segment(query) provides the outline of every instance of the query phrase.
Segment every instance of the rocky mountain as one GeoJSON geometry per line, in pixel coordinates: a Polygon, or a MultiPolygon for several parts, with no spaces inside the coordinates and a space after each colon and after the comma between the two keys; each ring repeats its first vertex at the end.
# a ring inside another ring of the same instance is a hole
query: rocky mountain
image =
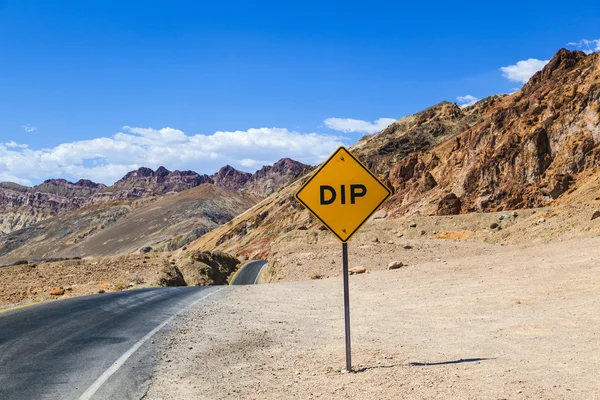
{"type": "MultiPolygon", "coordinates": [[[[463,109],[452,103],[443,102],[414,115],[400,119],[380,133],[364,137],[351,150],[394,190],[394,195],[385,205],[383,214],[390,218],[414,215],[447,215],[479,211],[483,212],[544,206],[570,199],[569,194],[580,187],[590,187],[590,180],[596,179],[600,160],[600,53],[588,54],[563,49],[519,91],[510,95],[493,96],[463,109]]],[[[320,226],[292,197],[302,183],[300,179],[225,226],[214,230],[191,245],[192,249],[214,248],[235,252],[240,255],[269,257],[270,242],[293,229],[316,229],[320,226]]]]}
{"type": "MultiPolygon", "coordinates": [[[[106,196],[112,200],[119,198],[136,197],[143,197],[161,195],[171,192],[179,192],[190,189],[205,183],[213,183],[213,179],[207,175],[201,175],[192,171],[174,171],[172,172],[161,166],[155,171],[149,168],[142,167],[137,170],[130,172],[110,187],[103,190],[101,196],[106,196]]],[[[93,202],[99,202],[95,198],[93,202]]]]}
{"type": "Polygon", "coordinates": [[[563,49],[559,51],[541,71],[535,74],[519,92],[482,105],[478,111],[480,121],[430,149],[412,153],[395,164],[388,176],[397,192],[388,206],[397,216],[405,213],[450,214],[478,211],[495,211],[518,208],[527,208],[548,205],[575,185],[584,171],[598,168],[600,146],[600,53],[587,55],[577,51],[572,52],[563,49]]]}
{"type": "Polygon", "coordinates": [[[192,188],[206,182],[212,183],[211,177],[203,176],[191,171],[168,171],[163,166],[156,171],[146,168],[141,168],[130,173],[110,187],[87,180],[81,180],[75,183],[69,182],[63,179],[51,179],[33,187],[26,187],[12,183],[0,183],[0,232],[7,233],[26,227],[54,216],[95,204],[159,196],[171,192],[178,192],[192,188]]]}
{"type": "Polygon", "coordinates": [[[246,187],[246,186],[252,177],[252,174],[244,172],[237,170],[229,165],[224,166],[218,172],[211,177],[216,185],[225,189],[236,190],[240,190],[246,187]]]}
{"type": "Polygon", "coordinates": [[[239,190],[255,195],[263,197],[267,197],[271,195],[282,187],[297,179],[313,167],[288,158],[284,158],[271,165],[264,166],[259,170],[253,174],[239,171],[228,165],[220,169],[216,174],[211,177],[216,185],[226,189],[239,190]]]}
{"type": "MultiPolygon", "coordinates": [[[[388,171],[400,161],[415,153],[429,150],[445,140],[462,132],[480,121],[484,113],[458,107],[455,103],[444,101],[414,115],[403,118],[395,122],[379,133],[363,137],[353,148],[353,152],[367,163],[368,167],[376,171],[388,171]]],[[[486,102],[492,103],[501,96],[495,96],[486,102]]]]}
{"type": "Polygon", "coordinates": [[[255,174],[239,171],[230,166],[225,166],[212,176],[199,174],[192,171],[170,171],[160,166],[156,171],[143,167],[129,173],[110,187],[85,180],[72,183],[62,179],[52,179],[33,187],[27,187],[8,182],[0,183],[0,235],[24,228],[58,215],[92,205],[104,204],[111,205],[116,201],[131,207],[137,199],[146,199],[142,202],[154,201],[159,197],[172,192],[179,193],[199,186],[206,183],[230,190],[239,190],[251,194],[264,197],[268,196],[285,184],[291,182],[309,167],[301,163],[288,159],[278,161],[274,166],[265,166],[255,174]]]}
{"type": "Polygon", "coordinates": [[[27,187],[11,183],[0,183],[0,232],[7,233],[14,231],[59,214],[77,209],[88,203],[90,198],[106,189],[105,185],[94,183],[88,180],[81,180],[75,183],[68,182],[62,179],[52,179],[34,187],[27,187]]]}
{"type": "Polygon", "coordinates": [[[312,169],[312,167],[288,158],[283,158],[271,166],[265,166],[256,172],[247,183],[244,190],[248,192],[259,196],[266,197],[270,196],[279,189],[292,182],[305,174],[312,169]]]}
{"type": "Polygon", "coordinates": [[[211,184],[203,184],[194,188],[174,194],[163,196],[147,204],[116,202],[91,205],[53,217],[6,235],[0,240],[0,265],[6,265],[22,260],[32,261],[57,258],[112,256],[145,250],[173,250],[185,245],[213,229],[225,223],[254,205],[259,201],[259,197],[237,191],[228,191],[211,184]]]}

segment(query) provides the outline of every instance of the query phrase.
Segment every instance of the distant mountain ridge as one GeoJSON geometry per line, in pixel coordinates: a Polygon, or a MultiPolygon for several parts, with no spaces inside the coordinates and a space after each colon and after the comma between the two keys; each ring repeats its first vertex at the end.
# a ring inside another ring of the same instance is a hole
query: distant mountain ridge
{"type": "Polygon", "coordinates": [[[312,167],[298,162],[289,158],[283,158],[271,166],[265,166],[252,175],[252,176],[246,184],[244,190],[257,196],[268,197],[287,184],[304,175],[310,171],[312,167]]]}
{"type": "Polygon", "coordinates": [[[137,200],[135,206],[126,202],[107,202],[85,207],[53,217],[5,235],[0,242],[0,266],[23,260],[34,261],[52,258],[94,257],[113,256],[150,248],[158,251],[173,250],[185,245],[243,212],[261,200],[259,197],[238,191],[226,190],[212,184],[202,184],[192,189],[157,197],[150,203],[137,200]]]}
{"type": "Polygon", "coordinates": [[[105,185],[97,184],[87,180],[81,180],[76,183],[72,183],[62,179],[50,179],[35,187],[27,187],[8,182],[0,183],[0,232],[7,233],[29,226],[52,216],[77,209],[89,203],[91,197],[107,187],[105,185]]]}
{"type": "Polygon", "coordinates": [[[177,193],[194,188],[203,184],[213,184],[224,189],[241,191],[256,196],[267,197],[284,184],[292,181],[308,170],[310,166],[288,159],[283,159],[271,166],[265,166],[254,174],[239,171],[228,165],[222,168],[213,175],[199,174],[193,171],[171,171],[161,166],[155,171],[149,168],[143,167],[128,173],[121,179],[110,186],[83,179],[74,183],[63,179],[49,179],[39,185],[28,187],[10,182],[0,182],[0,235],[5,234],[27,227],[51,217],[92,205],[114,202],[130,202],[140,199],[151,199],[170,193],[177,193]]]}
{"type": "Polygon", "coordinates": [[[130,195],[132,191],[137,190],[137,195],[145,196],[148,195],[159,195],[171,192],[180,192],[200,185],[206,183],[214,183],[211,177],[207,175],[201,175],[193,171],[170,171],[162,166],[155,171],[149,168],[143,167],[128,173],[120,180],[102,192],[119,193],[130,195]]]}

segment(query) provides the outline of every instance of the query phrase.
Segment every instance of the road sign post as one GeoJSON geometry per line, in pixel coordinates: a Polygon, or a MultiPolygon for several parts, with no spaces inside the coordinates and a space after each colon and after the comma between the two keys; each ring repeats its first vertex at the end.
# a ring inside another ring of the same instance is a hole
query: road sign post
{"type": "Polygon", "coordinates": [[[296,193],[296,199],[342,242],[343,279],[344,283],[345,332],[346,342],[346,369],[349,373],[352,369],[351,360],[349,285],[348,247],[347,242],[364,224],[371,216],[391,195],[390,189],[384,184],[364,165],[351,153],[344,147],[340,147],[319,167],[296,193]]]}
{"type": "Polygon", "coordinates": [[[345,321],[345,334],[346,356],[346,369],[349,373],[352,369],[351,358],[351,344],[350,321],[349,287],[349,278],[348,255],[348,247],[347,243],[342,243],[343,274],[344,290],[344,299],[345,321]]]}

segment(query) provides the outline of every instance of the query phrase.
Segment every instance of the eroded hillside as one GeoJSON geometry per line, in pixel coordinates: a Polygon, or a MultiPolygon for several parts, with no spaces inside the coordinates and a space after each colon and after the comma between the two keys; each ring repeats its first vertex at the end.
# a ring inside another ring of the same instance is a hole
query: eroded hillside
{"type": "Polygon", "coordinates": [[[188,243],[243,212],[258,202],[261,198],[235,191],[229,191],[210,184],[205,184],[180,193],[165,196],[153,201],[115,202],[89,206],[44,221],[5,236],[0,245],[0,265],[6,265],[21,260],[36,260],[50,258],[101,256],[111,256],[138,251],[143,248],[150,247],[154,250],[172,250],[188,243]]]}
{"type": "Polygon", "coordinates": [[[161,166],[156,171],[143,167],[129,173],[109,187],[86,180],[81,180],[75,183],[69,182],[63,179],[51,179],[31,188],[8,182],[0,183],[0,236],[35,224],[55,216],[93,205],[110,208],[117,202],[128,204],[142,198],[144,202],[156,200],[162,196],[188,190],[203,184],[212,184],[224,189],[235,190],[262,197],[268,196],[305,173],[309,166],[290,159],[282,159],[273,165],[265,166],[253,174],[239,171],[230,166],[225,166],[213,175],[202,175],[192,171],[171,171],[161,166]]]}
{"type": "Polygon", "coordinates": [[[436,214],[440,215],[479,211],[488,211],[545,206],[555,200],[585,177],[582,172],[598,167],[600,133],[600,55],[571,52],[563,49],[517,93],[502,98],[487,107],[482,121],[461,133],[448,139],[429,151],[413,153],[394,165],[388,176],[397,192],[388,206],[394,216],[409,213],[436,214]]]}
{"type": "MultiPolygon", "coordinates": [[[[470,107],[460,108],[454,104],[443,102],[422,112],[399,120],[378,134],[366,136],[351,149],[394,190],[395,194],[376,217],[383,218],[417,215],[453,215],[477,211],[482,212],[547,206],[561,201],[569,203],[570,193],[589,186],[599,162],[600,142],[600,54],[587,54],[561,49],[543,70],[535,74],[522,90],[510,95],[489,97],[470,107]]],[[[271,242],[292,230],[318,229],[320,225],[294,200],[293,195],[302,183],[299,179],[226,225],[211,232],[189,246],[195,249],[222,249],[250,257],[268,257],[271,242]]]]}

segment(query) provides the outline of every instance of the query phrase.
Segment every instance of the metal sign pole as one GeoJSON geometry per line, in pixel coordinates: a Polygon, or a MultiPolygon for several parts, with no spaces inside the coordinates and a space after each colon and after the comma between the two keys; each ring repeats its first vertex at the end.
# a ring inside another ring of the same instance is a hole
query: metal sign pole
{"type": "Polygon", "coordinates": [[[351,353],[348,254],[347,242],[368,220],[373,214],[393,193],[383,182],[346,148],[342,146],[335,151],[310,177],[295,194],[296,199],[342,242],[344,293],[346,353],[346,371],[352,372],[351,353]]]}
{"type": "Polygon", "coordinates": [[[350,316],[349,293],[349,279],[348,256],[348,250],[347,243],[342,243],[343,267],[344,295],[345,323],[345,332],[346,354],[346,370],[350,373],[352,371],[351,360],[351,348],[350,325],[350,316]]]}

